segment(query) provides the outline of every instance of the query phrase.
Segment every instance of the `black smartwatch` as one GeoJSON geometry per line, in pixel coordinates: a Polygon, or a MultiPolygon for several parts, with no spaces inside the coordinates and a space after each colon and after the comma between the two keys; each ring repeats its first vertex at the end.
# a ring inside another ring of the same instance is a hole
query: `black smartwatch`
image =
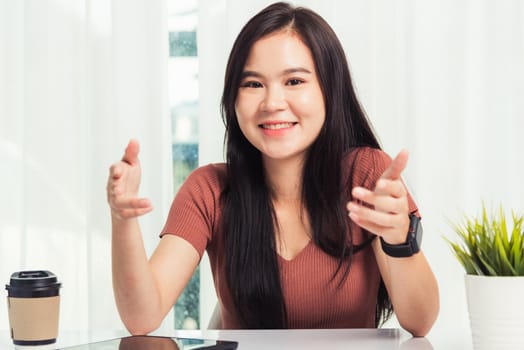
{"type": "Polygon", "coordinates": [[[382,249],[388,255],[392,257],[409,257],[419,252],[422,239],[423,231],[420,218],[413,214],[409,214],[410,223],[409,228],[407,236],[406,242],[401,244],[390,244],[386,242],[380,237],[382,249]]]}

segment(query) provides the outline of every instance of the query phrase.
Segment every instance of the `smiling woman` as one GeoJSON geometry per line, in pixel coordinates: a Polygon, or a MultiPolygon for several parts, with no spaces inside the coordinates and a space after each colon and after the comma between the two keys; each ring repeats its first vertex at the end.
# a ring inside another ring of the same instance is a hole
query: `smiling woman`
{"type": "Polygon", "coordinates": [[[401,325],[415,336],[424,336],[433,325],[438,311],[439,299],[436,281],[422,251],[418,249],[402,255],[393,255],[382,247],[409,240],[409,222],[421,215],[400,178],[407,162],[407,152],[401,152],[393,161],[382,151],[354,92],[344,51],[335,33],[322,17],[306,8],[276,3],[263,9],[248,21],[235,40],[226,67],[221,107],[225,127],[226,163],[201,166],[191,173],[175,196],[157,247],[150,259],[144,253],[138,217],[152,211],[151,201],[137,197],[141,174],[138,142],[131,139],[121,160],[111,166],[107,187],[112,223],[112,255],[115,298],[122,320],[132,334],[145,334],[157,328],[174,301],[178,299],[204,253],[208,253],[221,311],[221,325],[225,328],[374,328],[389,318],[394,309],[401,325]]]}

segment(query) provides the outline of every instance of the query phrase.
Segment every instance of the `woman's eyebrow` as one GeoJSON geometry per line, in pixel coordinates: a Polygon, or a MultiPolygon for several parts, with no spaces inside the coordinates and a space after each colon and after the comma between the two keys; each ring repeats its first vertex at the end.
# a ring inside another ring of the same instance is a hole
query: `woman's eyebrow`
{"type": "Polygon", "coordinates": [[[262,78],[262,74],[259,73],[255,71],[245,70],[247,71],[243,71],[241,75],[241,79],[243,79],[247,77],[249,77],[262,78]]]}
{"type": "Polygon", "coordinates": [[[284,76],[285,75],[287,74],[298,73],[304,73],[311,74],[311,71],[305,68],[301,67],[298,67],[294,68],[290,68],[283,71],[284,76]]]}
{"type": "MultiPolygon", "coordinates": [[[[282,71],[281,75],[286,75],[296,73],[302,73],[311,74],[312,72],[308,69],[301,67],[295,67],[293,68],[289,68],[282,71]]],[[[263,76],[262,74],[256,71],[248,70],[244,70],[241,75],[241,79],[243,79],[247,77],[262,78],[263,76]]]]}

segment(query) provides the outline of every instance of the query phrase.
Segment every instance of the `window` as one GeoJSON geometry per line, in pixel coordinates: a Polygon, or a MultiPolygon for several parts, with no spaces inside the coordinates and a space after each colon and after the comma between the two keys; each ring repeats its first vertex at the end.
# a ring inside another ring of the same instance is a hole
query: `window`
{"type": "MultiPolygon", "coordinates": [[[[198,52],[196,38],[198,18],[197,13],[197,0],[169,0],[168,4],[169,12],[168,24],[169,28],[169,65],[168,69],[169,79],[170,111],[172,123],[172,144],[174,184],[175,193],[189,174],[198,164],[198,52]]],[[[195,272],[175,306],[175,329],[196,329],[200,328],[199,312],[200,308],[199,302],[200,286],[200,267],[195,272]]]]}

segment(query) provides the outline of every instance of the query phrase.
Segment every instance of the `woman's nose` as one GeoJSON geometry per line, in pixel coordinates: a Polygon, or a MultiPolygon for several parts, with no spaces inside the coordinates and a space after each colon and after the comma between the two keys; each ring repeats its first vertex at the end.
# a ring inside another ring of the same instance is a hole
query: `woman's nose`
{"type": "Polygon", "coordinates": [[[261,109],[266,112],[270,112],[283,109],[286,105],[286,101],[284,92],[282,88],[273,86],[274,87],[267,87],[266,92],[261,104],[261,109]]]}

